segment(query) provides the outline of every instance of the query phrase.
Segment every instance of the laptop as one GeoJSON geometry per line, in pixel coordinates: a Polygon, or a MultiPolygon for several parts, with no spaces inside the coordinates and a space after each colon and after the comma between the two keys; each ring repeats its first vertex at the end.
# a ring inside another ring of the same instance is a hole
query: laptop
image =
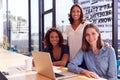
{"type": "Polygon", "coordinates": [[[76,74],[69,72],[65,72],[63,71],[62,73],[62,71],[58,73],[55,73],[53,69],[53,65],[50,57],[50,54],[46,52],[34,51],[32,51],[33,61],[34,59],[35,66],[37,73],[41,74],[42,75],[52,79],[57,80],[65,78],[67,78],[71,77],[76,76],[76,74]]]}
{"type": "Polygon", "coordinates": [[[1,72],[0,73],[0,80],[8,80],[5,75],[1,72]]]}

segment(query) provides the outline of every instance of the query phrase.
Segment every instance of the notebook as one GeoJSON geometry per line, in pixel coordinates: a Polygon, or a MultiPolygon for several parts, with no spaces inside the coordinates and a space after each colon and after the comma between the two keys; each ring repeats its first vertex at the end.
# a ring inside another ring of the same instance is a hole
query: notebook
{"type": "Polygon", "coordinates": [[[52,60],[51,62],[50,54],[46,52],[44,52],[32,51],[33,61],[34,59],[35,66],[37,73],[41,74],[42,75],[52,79],[57,80],[70,77],[76,76],[76,74],[69,72],[62,72],[62,71],[58,73],[55,73],[53,69],[52,60]]]}

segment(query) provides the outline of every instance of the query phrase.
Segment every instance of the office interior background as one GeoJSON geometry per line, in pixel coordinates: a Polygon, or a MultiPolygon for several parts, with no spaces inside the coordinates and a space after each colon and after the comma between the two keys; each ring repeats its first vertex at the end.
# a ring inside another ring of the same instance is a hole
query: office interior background
{"type": "Polygon", "coordinates": [[[76,3],[80,4],[83,8],[86,18],[91,22],[93,22],[97,24],[98,25],[102,35],[102,39],[106,42],[107,42],[114,47],[116,54],[117,59],[119,59],[120,57],[120,22],[120,0],[0,0],[0,45],[3,46],[3,41],[4,41],[3,37],[6,36],[8,37],[8,41],[10,46],[16,48],[19,52],[19,53],[23,54],[31,52],[33,50],[41,51],[43,49],[44,45],[43,43],[44,35],[49,28],[53,27],[57,27],[61,30],[65,40],[67,39],[65,32],[66,27],[70,24],[68,20],[68,16],[71,6],[76,3]]]}

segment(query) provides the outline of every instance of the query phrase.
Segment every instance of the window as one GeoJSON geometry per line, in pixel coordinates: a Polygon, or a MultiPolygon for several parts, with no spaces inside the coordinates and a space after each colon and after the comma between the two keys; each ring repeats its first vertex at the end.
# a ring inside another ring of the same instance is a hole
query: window
{"type": "Polygon", "coordinates": [[[2,47],[3,39],[3,27],[4,19],[6,19],[5,16],[5,11],[6,13],[5,9],[6,11],[5,6],[7,5],[3,4],[6,2],[4,0],[0,0],[0,27],[1,25],[0,34],[0,47],[2,47]],[[4,2],[3,3],[3,1],[4,1],[4,2]]]}
{"type": "Polygon", "coordinates": [[[52,5],[53,7],[53,0],[44,0],[44,11],[46,11],[53,8],[52,5]]]}
{"type": "Polygon", "coordinates": [[[68,18],[68,14],[69,16],[71,6],[74,4],[73,1],[74,0],[56,0],[56,27],[58,27],[61,31],[65,40],[68,38],[65,36],[65,32],[64,32],[67,26],[70,25],[68,18]],[[59,3],[63,2],[62,3],[62,4],[59,3]]]}
{"type": "Polygon", "coordinates": [[[38,52],[39,48],[39,26],[38,28],[39,24],[38,19],[39,21],[38,12],[38,0],[31,0],[31,49],[33,50],[37,50],[38,52]]]}
{"type": "Polygon", "coordinates": [[[44,33],[46,33],[49,28],[53,27],[52,24],[52,13],[48,13],[50,14],[46,14],[44,17],[44,25],[45,25],[44,29],[44,33]]]}
{"type": "Polygon", "coordinates": [[[28,0],[8,0],[8,13],[7,11],[8,17],[8,21],[7,25],[8,24],[7,28],[8,28],[9,35],[8,36],[10,40],[10,43],[11,47],[15,47],[16,48],[21,52],[25,53],[23,52],[28,52],[28,0]]]}

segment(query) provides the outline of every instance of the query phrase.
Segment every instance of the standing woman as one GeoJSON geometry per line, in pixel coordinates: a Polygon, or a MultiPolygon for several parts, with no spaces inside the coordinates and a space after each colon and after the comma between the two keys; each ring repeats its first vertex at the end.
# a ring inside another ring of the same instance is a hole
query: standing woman
{"type": "Polygon", "coordinates": [[[80,73],[85,75],[90,78],[98,78],[98,76],[106,78],[108,80],[117,80],[117,69],[116,58],[114,48],[110,47],[105,47],[101,38],[101,36],[100,32],[98,28],[95,24],[91,23],[92,24],[87,24],[85,28],[84,29],[82,41],[82,45],[81,49],[77,55],[75,57],[68,65],[68,70],[76,73],[80,73]],[[78,67],[78,65],[82,63],[83,58],[84,58],[86,65],[88,69],[88,70],[85,69],[81,67],[78,67]]]}
{"type": "Polygon", "coordinates": [[[83,13],[82,7],[80,5],[76,4],[74,4],[71,8],[70,10],[69,19],[71,25],[66,28],[66,32],[65,30],[68,39],[68,43],[70,50],[70,60],[72,60],[76,54],[77,54],[80,49],[82,44],[82,40],[83,30],[86,25],[87,24],[90,22],[86,21],[85,17],[83,13]]]}
{"type": "Polygon", "coordinates": [[[69,50],[68,46],[63,44],[63,38],[62,34],[58,29],[54,28],[50,28],[47,32],[44,39],[45,45],[45,49],[44,50],[45,52],[49,52],[54,66],[66,66],[68,62],[69,58],[69,50]]]}

